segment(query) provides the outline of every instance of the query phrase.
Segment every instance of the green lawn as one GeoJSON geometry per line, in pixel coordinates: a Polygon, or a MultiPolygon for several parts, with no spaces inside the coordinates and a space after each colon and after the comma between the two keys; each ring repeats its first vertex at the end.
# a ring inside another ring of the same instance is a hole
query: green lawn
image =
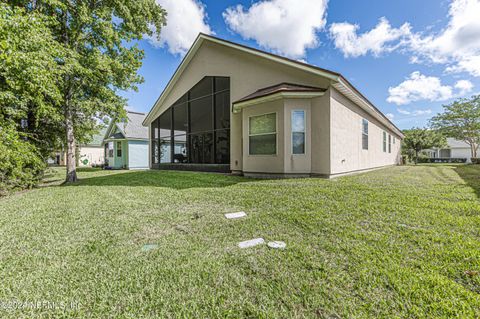
{"type": "Polygon", "coordinates": [[[480,317],[480,190],[480,166],[423,166],[391,168],[332,180],[315,179],[255,180],[214,174],[158,171],[80,171],[80,183],[70,186],[57,186],[61,171],[49,177],[50,186],[15,194],[0,200],[0,318],[38,317],[165,318],[369,318],[480,317]],[[269,249],[266,245],[243,250],[237,247],[238,242],[256,237],[285,241],[288,247],[283,251],[269,249]],[[249,217],[239,220],[225,220],[223,213],[245,210],[249,217]],[[45,301],[42,306],[12,306],[12,301],[27,302],[45,301]],[[142,246],[148,243],[158,244],[158,249],[143,251],[142,246]]]}

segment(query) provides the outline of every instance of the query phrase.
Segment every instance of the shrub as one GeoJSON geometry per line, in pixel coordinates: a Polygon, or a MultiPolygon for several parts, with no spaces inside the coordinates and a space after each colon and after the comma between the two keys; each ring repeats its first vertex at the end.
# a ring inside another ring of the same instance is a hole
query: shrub
{"type": "Polygon", "coordinates": [[[480,164],[480,158],[471,158],[472,165],[473,164],[480,164]]]}
{"type": "Polygon", "coordinates": [[[43,175],[46,165],[39,154],[35,146],[23,139],[15,129],[13,125],[2,125],[0,128],[0,196],[5,195],[12,190],[30,188],[38,184],[43,175]]]}
{"type": "Polygon", "coordinates": [[[418,158],[418,163],[466,163],[467,159],[468,158],[418,158]]]}

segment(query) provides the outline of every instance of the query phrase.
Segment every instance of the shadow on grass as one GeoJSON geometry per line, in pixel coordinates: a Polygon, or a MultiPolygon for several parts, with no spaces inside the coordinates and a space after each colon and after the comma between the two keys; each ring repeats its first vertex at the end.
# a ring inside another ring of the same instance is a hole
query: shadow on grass
{"type": "Polygon", "coordinates": [[[176,189],[199,188],[214,188],[225,187],[248,181],[247,179],[240,177],[214,173],[185,172],[173,171],[163,171],[149,170],[147,171],[124,171],[107,175],[82,178],[71,186],[123,186],[136,187],[141,186],[160,187],[164,187],[176,189]]]}
{"type": "Polygon", "coordinates": [[[477,198],[480,198],[480,165],[464,165],[462,166],[458,166],[454,168],[456,172],[467,184],[469,186],[474,190],[477,196],[477,198]]]}

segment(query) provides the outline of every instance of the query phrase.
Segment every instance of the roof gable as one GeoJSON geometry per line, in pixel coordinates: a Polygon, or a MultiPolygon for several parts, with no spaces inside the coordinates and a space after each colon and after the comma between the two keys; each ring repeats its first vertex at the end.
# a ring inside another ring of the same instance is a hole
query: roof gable
{"type": "Polygon", "coordinates": [[[126,139],[148,139],[148,127],[143,126],[142,123],[145,117],[145,114],[136,112],[127,111],[127,121],[119,120],[113,120],[110,124],[105,137],[106,139],[113,138],[117,139],[122,137],[126,139]]]}
{"type": "Polygon", "coordinates": [[[154,119],[157,109],[162,105],[188,65],[202,45],[206,41],[212,42],[224,46],[245,52],[252,55],[260,57],[310,73],[328,79],[336,89],[357,105],[375,117],[388,127],[397,133],[401,138],[405,135],[377,108],[350,83],[339,73],[301,62],[256,49],[201,33],[200,33],[192,46],[185,56],[172,77],[144,120],[142,124],[146,126],[150,124],[154,119]]]}

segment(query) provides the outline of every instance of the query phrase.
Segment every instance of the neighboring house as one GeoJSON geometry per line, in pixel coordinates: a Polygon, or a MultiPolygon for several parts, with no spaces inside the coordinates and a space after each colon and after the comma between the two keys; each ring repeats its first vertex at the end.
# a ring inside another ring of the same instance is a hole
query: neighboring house
{"type": "MultiPolygon", "coordinates": [[[[78,149],[79,161],[79,166],[82,167],[96,165],[101,165],[105,163],[105,154],[103,144],[103,139],[108,128],[103,128],[100,132],[96,134],[92,137],[92,141],[86,144],[81,144],[78,149]]],[[[54,165],[58,165],[62,166],[66,165],[66,151],[61,150],[54,152],[53,157],[47,160],[48,164],[54,165]]]]}
{"type": "Polygon", "coordinates": [[[148,154],[148,147],[149,143],[148,136],[148,128],[142,126],[142,122],[145,118],[145,114],[135,112],[127,111],[127,121],[112,121],[108,127],[104,142],[104,147],[107,166],[112,168],[139,169],[144,169],[149,167],[148,154]]]}
{"type": "Polygon", "coordinates": [[[220,171],[256,176],[287,176],[292,175],[307,176],[316,175],[328,177],[399,164],[401,140],[405,137],[397,127],[340,74],[203,34],[200,34],[142,124],[149,127],[150,147],[150,168],[220,171]]]}
{"type": "Polygon", "coordinates": [[[103,139],[106,133],[107,128],[103,128],[98,134],[94,135],[91,142],[84,145],[80,145],[79,150],[79,166],[84,166],[101,165],[105,163],[105,156],[103,144],[103,139]]]}
{"type": "MultiPolygon", "coordinates": [[[[447,146],[444,148],[439,149],[439,148],[426,150],[422,151],[430,158],[455,159],[466,159],[466,163],[471,163],[471,147],[466,142],[458,140],[451,138],[447,138],[447,146]]],[[[477,156],[475,157],[480,157],[480,151],[477,151],[477,156]]]]}

